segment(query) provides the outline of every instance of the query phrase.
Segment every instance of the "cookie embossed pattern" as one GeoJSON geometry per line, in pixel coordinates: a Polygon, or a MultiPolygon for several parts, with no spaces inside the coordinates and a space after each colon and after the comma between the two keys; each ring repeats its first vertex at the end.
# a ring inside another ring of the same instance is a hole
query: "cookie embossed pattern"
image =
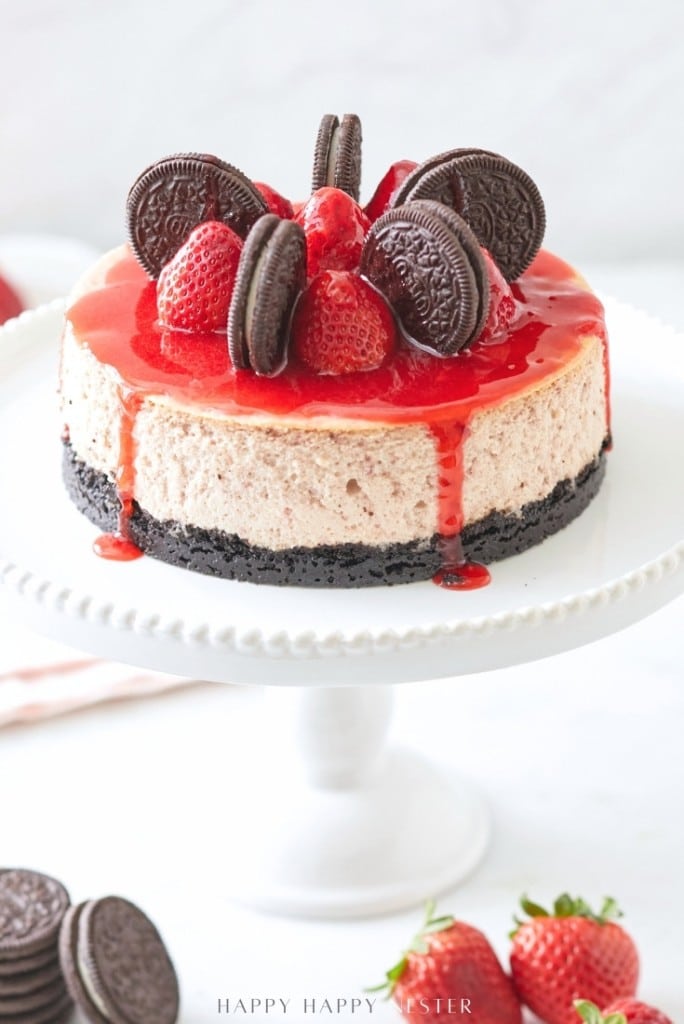
{"type": "Polygon", "coordinates": [[[128,194],[128,247],[113,251],[76,285],[66,313],[61,374],[65,482],[75,505],[107,534],[96,549],[110,557],[132,557],[134,549],[203,574],[261,584],[344,588],[390,585],[431,579],[449,589],[474,589],[490,580],[484,565],[522,553],[581,515],[600,489],[611,439],[607,341],[602,305],[572,268],[541,248],[546,215],[539,191],[527,173],[503,156],[478,149],[454,149],[416,165],[395,166],[364,210],[357,204],[361,174],[361,124],[357,115],[325,115],[316,140],[312,196],[294,205],[213,155],[181,154],[161,160],[141,174],[128,194]]]}

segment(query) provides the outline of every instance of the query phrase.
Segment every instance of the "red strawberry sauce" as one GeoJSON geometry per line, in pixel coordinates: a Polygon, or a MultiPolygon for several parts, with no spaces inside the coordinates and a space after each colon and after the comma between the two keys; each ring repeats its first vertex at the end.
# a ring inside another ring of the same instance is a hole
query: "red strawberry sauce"
{"type": "MultiPolygon", "coordinates": [[[[119,535],[124,539],[134,488],[134,425],[136,412],[146,395],[165,394],[185,404],[212,408],[228,414],[264,413],[308,418],[320,415],[379,422],[426,424],[436,438],[439,464],[439,499],[435,525],[442,538],[455,538],[447,548],[453,548],[462,527],[462,450],[470,419],[476,412],[520,394],[557,372],[580,351],[582,337],[594,333],[606,340],[601,302],[579,283],[571,267],[550,253],[541,251],[529,269],[512,286],[520,314],[507,334],[486,342],[476,342],[456,357],[441,359],[403,345],[380,369],[341,376],[319,376],[293,365],[277,378],[258,377],[250,371],[235,371],[229,361],[225,335],[190,335],[160,328],[156,319],[156,287],[133,257],[122,249],[122,257],[110,267],[101,286],[78,298],[67,312],[77,338],[88,344],[98,361],[114,366],[122,380],[121,448],[118,481],[122,510],[119,535]]],[[[488,575],[449,558],[437,583],[450,587],[472,588],[487,582],[488,575]]]]}

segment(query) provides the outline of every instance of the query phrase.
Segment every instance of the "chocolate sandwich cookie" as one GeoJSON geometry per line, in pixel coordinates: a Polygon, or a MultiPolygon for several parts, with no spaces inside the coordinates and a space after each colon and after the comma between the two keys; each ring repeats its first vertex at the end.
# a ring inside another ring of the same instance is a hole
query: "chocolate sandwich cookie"
{"type": "Polygon", "coordinates": [[[63,885],[56,880],[37,872],[23,869],[0,869],[0,961],[5,964],[42,954],[55,946],[62,920],[69,905],[69,896],[63,885]]]}
{"type": "Polygon", "coordinates": [[[78,962],[78,950],[79,926],[81,915],[87,903],[71,906],[64,918],[59,937],[59,957],[61,968],[66,985],[72,999],[86,1017],[91,1024],[109,1024],[108,1019],[100,1011],[91,998],[81,978],[78,962]]]}
{"type": "Polygon", "coordinates": [[[23,1013],[11,1013],[0,1017],[1,1024],[66,1024],[72,1017],[74,1007],[70,995],[66,994],[62,998],[43,1008],[29,1010],[23,1013]]]}
{"type": "Polygon", "coordinates": [[[272,376],[280,372],[285,365],[291,318],[295,303],[306,282],[306,240],[302,227],[294,221],[282,220],[271,213],[259,219],[248,236],[241,253],[229,311],[227,334],[230,357],[234,366],[241,369],[251,369],[259,375],[272,376]]]}
{"type": "Polygon", "coordinates": [[[58,981],[63,980],[56,950],[51,952],[51,960],[41,969],[24,972],[7,976],[0,974],[0,1005],[4,999],[30,995],[49,986],[58,981]]]}
{"type": "Polygon", "coordinates": [[[374,223],[365,241],[360,268],[362,274],[383,294],[394,310],[403,333],[408,341],[436,355],[445,357],[454,355],[479,334],[486,320],[489,304],[489,280],[483,254],[473,233],[463,219],[451,209],[437,202],[423,200],[408,203],[387,212],[374,223]]]}
{"type": "Polygon", "coordinates": [[[179,1010],[179,989],[176,973],[165,946],[156,928],[143,912],[133,904],[119,897],[107,897],[82,904],[70,910],[64,920],[59,942],[60,959],[67,986],[75,1002],[91,1024],[175,1024],[179,1010]]]}
{"type": "Polygon", "coordinates": [[[190,153],[172,155],[156,162],[141,173],[129,191],[126,207],[128,237],[132,250],[145,270],[156,280],[164,266],[175,254],[195,227],[207,220],[217,220],[226,224],[241,237],[245,237],[254,223],[269,207],[255,186],[240,170],[212,155],[190,153]]]}
{"type": "Polygon", "coordinates": [[[515,280],[529,266],[539,250],[545,233],[545,207],[537,186],[526,172],[504,157],[487,151],[469,150],[455,150],[427,161],[409,175],[393,201],[393,207],[405,202],[427,199],[435,200],[453,208],[468,223],[482,246],[489,251],[507,280],[515,280]]]}
{"type": "Polygon", "coordinates": [[[54,964],[56,956],[55,949],[51,946],[39,953],[28,956],[4,961],[0,959],[0,983],[7,978],[17,978],[27,974],[33,973],[43,968],[54,964]]]}
{"type": "Polygon", "coordinates": [[[359,202],[361,175],[361,156],[362,134],[360,118],[354,114],[345,114],[341,122],[336,115],[326,114],[321,121],[315,145],[312,192],[329,185],[347,192],[357,202],[359,202]]]}
{"type": "Polygon", "coordinates": [[[57,979],[30,993],[16,995],[0,996],[0,1023],[10,1016],[19,1016],[34,1013],[38,1014],[49,1010],[55,1007],[60,1007],[71,1001],[63,979],[60,973],[57,979]]]}
{"type": "Polygon", "coordinates": [[[496,155],[487,150],[472,148],[458,148],[434,155],[421,163],[410,172],[402,182],[392,197],[391,206],[395,207],[401,205],[409,200],[410,195],[414,188],[428,172],[433,170],[437,167],[452,160],[466,155],[483,154],[496,155]]]}

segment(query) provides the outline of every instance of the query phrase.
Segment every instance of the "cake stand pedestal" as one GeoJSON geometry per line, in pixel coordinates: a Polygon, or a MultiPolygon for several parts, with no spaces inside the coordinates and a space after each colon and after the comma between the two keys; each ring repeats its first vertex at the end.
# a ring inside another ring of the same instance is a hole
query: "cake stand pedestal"
{"type": "MultiPolygon", "coordinates": [[[[59,447],[60,424],[53,405],[62,310],[58,304],[22,316],[0,330],[0,435],[13,441],[0,446],[0,492],[12,499],[0,502],[0,593],[4,612],[61,641],[103,657],[195,678],[268,686],[268,702],[242,777],[225,780],[226,804],[203,807],[208,829],[219,819],[222,840],[217,851],[202,849],[203,863],[218,856],[217,876],[236,898],[271,911],[312,916],[348,916],[396,910],[435,895],[465,877],[484,855],[488,834],[487,811],[466,783],[453,780],[416,754],[385,745],[394,683],[462,676],[554,655],[623,629],[681,595],[684,588],[684,475],[679,471],[684,424],[684,339],[641,312],[606,302],[611,339],[615,446],[601,492],[579,519],[538,547],[494,566],[492,586],[466,593],[449,593],[428,583],[359,591],[323,591],[255,586],[200,576],[145,558],[125,565],[108,563],[90,554],[96,531],[70,504],[60,480],[59,447]]],[[[202,799],[202,772],[197,765],[198,801],[202,799]]]]}
{"type": "Polygon", "coordinates": [[[389,686],[272,689],[268,692],[260,721],[260,746],[254,756],[267,758],[274,771],[256,782],[231,809],[232,820],[241,822],[239,832],[249,840],[230,850],[230,872],[236,883],[229,888],[231,898],[269,911],[304,916],[343,917],[383,913],[418,904],[458,883],[476,867],[486,850],[490,822],[483,803],[467,782],[452,779],[416,752],[386,745],[394,688],[389,686]]]}

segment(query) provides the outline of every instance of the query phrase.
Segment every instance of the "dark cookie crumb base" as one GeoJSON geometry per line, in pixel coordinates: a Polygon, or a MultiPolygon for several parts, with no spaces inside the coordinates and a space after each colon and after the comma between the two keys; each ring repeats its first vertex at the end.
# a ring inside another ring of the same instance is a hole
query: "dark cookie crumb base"
{"type": "MultiPolygon", "coordinates": [[[[441,566],[438,534],[429,540],[380,547],[358,544],[302,547],[276,551],[247,544],[237,536],[169,521],[159,522],[135,503],[129,526],[130,538],[147,554],[162,561],[211,576],[263,584],[329,588],[362,587],[407,583],[431,579],[441,566]]],[[[566,526],[586,508],[598,492],[605,473],[605,447],[573,480],[560,481],[546,498],[525,505],[519,516],[494,512],[463,530],[462,543],[466,559],[487,564],[525,551],[566,526]]],[[[67,490],[76,507],[104,532],[117,530],[119,505],[114,482],[76,457],[68,441],[64,444],[63,475],[67,490]]]]}

